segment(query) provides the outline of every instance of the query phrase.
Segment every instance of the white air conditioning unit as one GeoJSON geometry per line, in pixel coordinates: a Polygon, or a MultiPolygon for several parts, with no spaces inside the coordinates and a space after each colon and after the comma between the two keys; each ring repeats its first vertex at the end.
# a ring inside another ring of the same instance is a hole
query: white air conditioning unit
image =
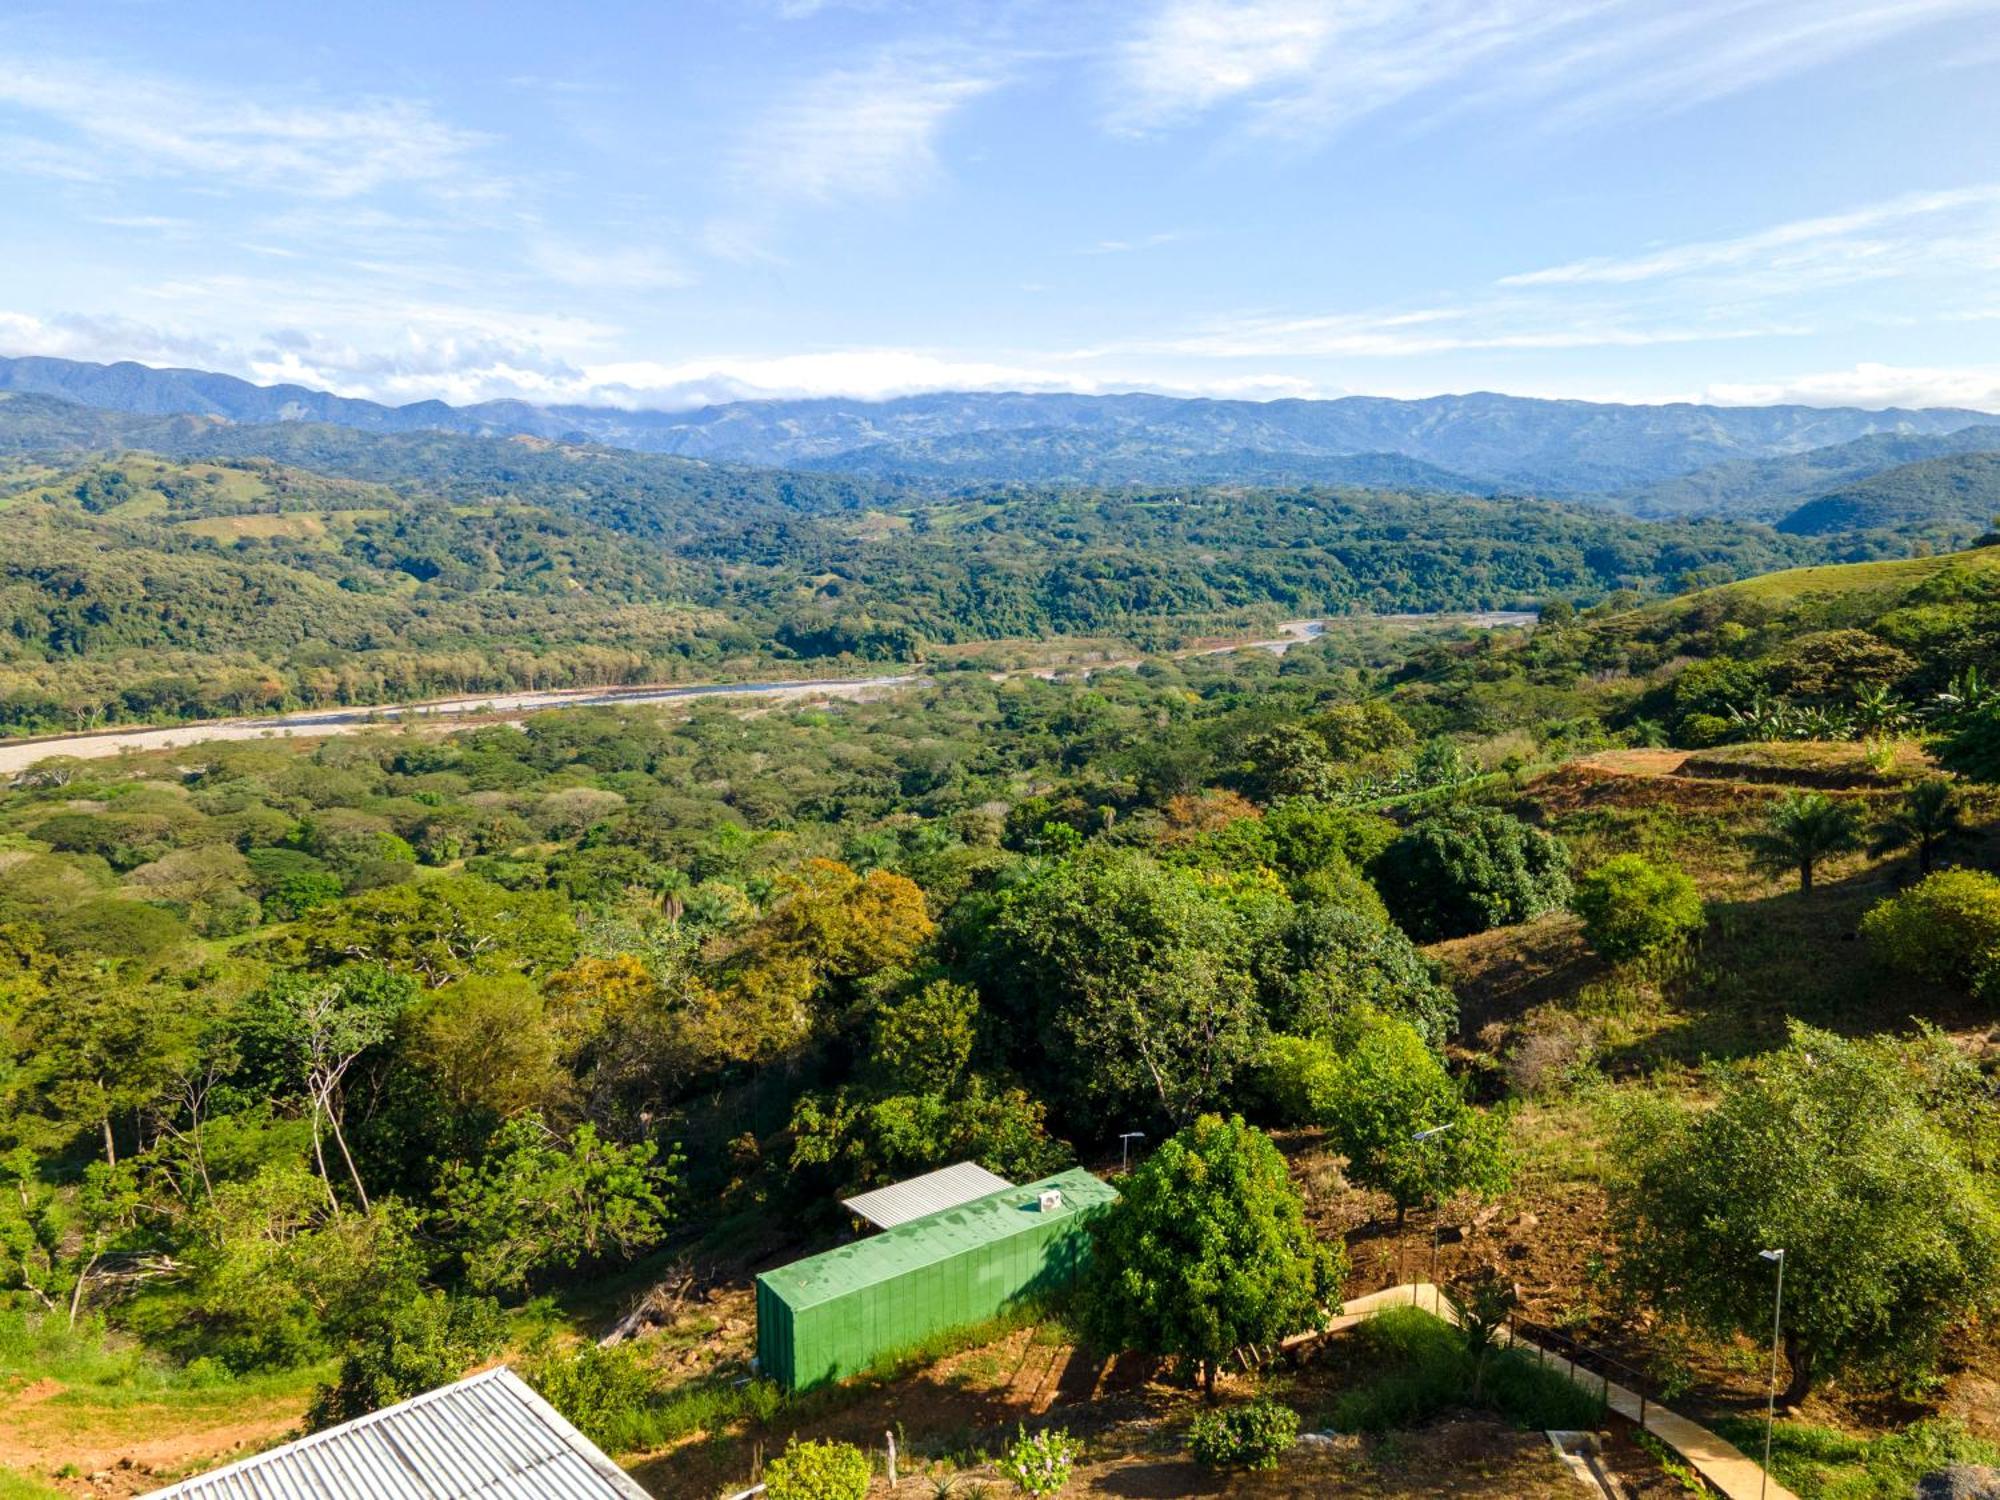
{"type": "Polygon", "coordinates": [[[1039,1211],[1043,1213],[1052,1213],[1060,1210],[1064,1204],[1061,1190],[1052,1188],[1041,1191],[1039,1198],[1039,1211]]]}

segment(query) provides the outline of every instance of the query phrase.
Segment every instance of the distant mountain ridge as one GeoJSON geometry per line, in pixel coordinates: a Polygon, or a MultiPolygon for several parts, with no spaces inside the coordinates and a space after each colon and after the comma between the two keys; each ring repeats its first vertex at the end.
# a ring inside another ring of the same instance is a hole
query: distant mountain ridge
{"type": "Polygon", "coordinates": [[[214,372],[28,357],[0,359],[0,387],[143,416],[194,414],[240,423],[318,421],[375,432],[429,431],[576,440],[702,459],[950,484],[1010,482],[1128,484],[1203,482],[1419,483],[1434,488],[1579,496],[1639,489],[1719,464],[1780,458],[1867,438],[1939,436],[1996,420],[1976,411],[1606,404],[1477,393],[1411,400],[1371,397],[1263,402],[1159,396],[948,392],[875,402],[839,398],[741,401],[676,413],[497,401],[459,407],[436,401],[390,406],[291,385],[265,387],[214,372]]]}

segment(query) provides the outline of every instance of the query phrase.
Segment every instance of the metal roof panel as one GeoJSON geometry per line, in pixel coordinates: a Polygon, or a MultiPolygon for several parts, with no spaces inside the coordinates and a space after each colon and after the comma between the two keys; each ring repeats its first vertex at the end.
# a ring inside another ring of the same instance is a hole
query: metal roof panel
{"type": "Polygon", "coordinates": [[[844,1207],[886,1230],[921,1217],[954,1208],[1013,1186],[1009,1181],[971,1162],[963,1162],[843,1200],[844,1207]]]}
{"type": "Polygon", "coordinates": [[[646,1492],[513,1373],[503,1366],[157,1491],[142,1500],[467,1500],[517,1496],[524,1500],[650,1500],[646,1492]]]}

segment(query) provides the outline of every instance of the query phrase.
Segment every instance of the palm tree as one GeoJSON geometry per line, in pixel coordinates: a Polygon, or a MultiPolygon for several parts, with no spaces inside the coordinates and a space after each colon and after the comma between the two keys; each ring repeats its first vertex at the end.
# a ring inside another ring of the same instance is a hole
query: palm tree
{"type": "Polygon", "coordinates": [[[1963,809],[1954,785],[1940,776],[1916,784],[1903,798],[1900,806],[1886,818],[1877,833],[1870,852],[1885,853],[1914,846],[1921,875],[1931,874],[1937,848],[1962,827],[1963,809]]]}
{"type": "Polygon", "coordinates": [[[1798,871],[1800,893],[1811,895],[1816,867],[1824,858],[1854,848],[1859,842],[1856,811],[1850,804],[1836,802],[1822,793],[1789,793],[1772,807],[1764,827],[1751,835],[1749,841],[1755,862],[1763,868],[1798,871]]]}

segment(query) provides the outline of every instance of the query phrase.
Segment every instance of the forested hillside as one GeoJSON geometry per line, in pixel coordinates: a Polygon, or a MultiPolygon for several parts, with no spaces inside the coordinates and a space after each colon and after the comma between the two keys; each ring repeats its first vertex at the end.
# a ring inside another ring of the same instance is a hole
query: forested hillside
{"type": "MultiPolygon", "coordinates": [[[[1989,1016],[2000,881],[1966,868],[1914,886],[1916,863],[1986,862],[1996,828],[1990,792],[1926,778],[1918,734],[1973,778],[2000,777],[1994,704],[1979,685],[2000,651],[1999,552],[1762,578],[1636,609],[1549,607],[1540,626],[1407,647],[1362,637],[1101,672],[1088,683],[962,674],[879,702],[763,713],[572,710],[449,735],[388,729],[320,743],[207,744],[112,764],[46,760],[0,795],[0,1289],[0,1369],[62,1388],[70,1451],[116,1452],[127,1368],[146,1370],[148,1410],[202,1442],[220,1401],[278,1431],[348,1417],[501,1353],[663,1493],[721,1493],[788,1432],[857,1436],[901,1413],[907,1462],[946,1476],[1021,1407],[999,1371],[1090,1343],[1167,1355],[1138,1385],[1072,1399],[1099,1424],[1091,1461],[1123,1462],[1122,1420],[1183,1422],[1192,1372],[1230,1350],[1130,1310],[1114,1279],[1148,1209],[1108,1226],[1077,1300],[911,1352],[851,1383],[793,1398],[749,1376],[747,1276],[840,1236],[838,1197],[965,1158],[1022,1181],[1075,1159],[1115,1167],[1119,1131],[1147,1132],[1128,1195],[1172,1207],[1150,1163],[1259,1161],[1257,1202],[1207,1211],[1276,1213],[1297,1256],[1239,1326],[1275,1338],[1319,1298],[1402,1280],[1401,1224],[1450,1227],[1438,1271],[1466,1296],[1498,1277],[1528,1314],[1612,1349],[1729,1432],[1762,1398],[1743,1342],[1769,1330],[1758,1237],[1784,1232],[1800,1287],[1780,1476],[1903,1483],[1920,1463],[2000,1456],[1977,1399],[2000,1283],[1989,1016]],[[1733,758],[1674,778],[1615,769],[1667,737],[1733,758]],[[592,1342],[653,1281],[677,1291],[619,1348],[592,1342]],[[1895,1339],[1816,1312],[1855,1294],[1882,1298],[1895,1339]],[[1823,1243],[1796,1203],[1853,1204],[1823,1243]],[[1773,1114],[1809,1133],[1807,1151],[1768,1154],[1773,1114]],[[1931,958],[1939,900],[1955,925],[1931,958]]],[[[1226,1370],[1223,1384],[1378,1431],[1468,1408],[1531,1424],[1598,1419],[1562,1380],[1425,1353],[1426,1395],[1409,1405],[1415,1347],[1357,1336],[1330,1359],[1226,1370]]],[[[55,1469],[50,1422],[5,1393],[13,1463],[55,1469]]]]}
{"type": "Polygon", "coordinates": [[[0,429],[18,449],[0,479],[0,733],[491,691],[861,668],[866,664],[924,662],[945,646],[1091,635],[1156,650],[1217,633],[1265,630],[1286,617],[1515,607],[1541,600],[1678,590],[1827,556],[1903,551],[1887,534],[1822,542],[1712,523],[1659,525],[1545,503],[1342,488],[1007,489],[928,498],[862,481],[731,468],[601,447],[427,433],[379,435],[301,422],[242,428],[181,418],[117,418],[18,395],[0,403],[0,429]],[[111,435],[157,445],[157,455],[92,456],[111,435]]]}
{"type": "Polygon", "coordinates": [[[1820,535],[1878,529],[1952,531],[1977,535],[1987,530],[2000,502],[2000,453],[1976,453],[1925,460],[1885,470],[1812,500],[1780,520],[1777,530],[1796,535],[1820,535]]]}

